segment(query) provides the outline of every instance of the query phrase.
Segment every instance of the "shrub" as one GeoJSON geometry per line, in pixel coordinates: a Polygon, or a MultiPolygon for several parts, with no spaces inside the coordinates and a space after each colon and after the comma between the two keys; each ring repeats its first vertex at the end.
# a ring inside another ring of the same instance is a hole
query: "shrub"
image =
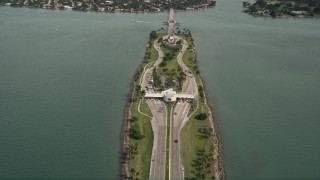
{"type": "Polygon", "coordinates": [[[206,113],[201,113],[197,115],[196,114],[195,119],[200,120],[204,120],[208,118],[206,117],[208,117],[206,113]]]}
{"type": "Polygon", "coordinates": [[[135,122],[139,120],[139,118],[135,116],[133,116],[130,120],[131,122],[135,122]]]}
{"type": "Polygon", "coordinates": [[[129,131],[129,137],[134,139],[136,140],[140,140],[144,138],[145,136],[141,134],[139,125],[137,124],[136,124],[130,128],[129,131]]]}

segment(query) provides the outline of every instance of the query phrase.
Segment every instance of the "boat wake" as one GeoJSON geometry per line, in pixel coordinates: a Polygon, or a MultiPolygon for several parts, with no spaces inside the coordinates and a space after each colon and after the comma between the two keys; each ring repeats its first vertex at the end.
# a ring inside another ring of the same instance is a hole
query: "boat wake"
{"type": "Polygon", "coordinates": [[[149,22],[136,20],[132,20],[132,22],[141,23],[155,23],[153,22],[149,22]]]}

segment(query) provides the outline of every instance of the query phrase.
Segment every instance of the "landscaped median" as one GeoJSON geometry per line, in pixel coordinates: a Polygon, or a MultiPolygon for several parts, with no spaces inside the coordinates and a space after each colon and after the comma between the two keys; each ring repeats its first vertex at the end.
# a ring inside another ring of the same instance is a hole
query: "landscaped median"
{"type": "Polygon", "coordinates": [[[169,180],[170,178],[169,179],[170,173],[170,141],[171,137],[170,139],[171,134],[170,136],[171,123],[172,119],[171,118],[172,109],[174,105],[173,103],[166,103],[167,113],[168,111],[167,116],[167,130],[166,147],[166,165],[165,169],[166,167],[165,174],[165,180],[169,180]]]}

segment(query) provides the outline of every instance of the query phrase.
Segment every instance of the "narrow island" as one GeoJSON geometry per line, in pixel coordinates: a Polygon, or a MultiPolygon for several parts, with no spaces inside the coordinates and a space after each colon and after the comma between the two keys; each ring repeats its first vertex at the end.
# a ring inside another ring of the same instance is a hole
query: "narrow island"
{"type": "Polygon", "coordinates": [[[153,30],[150,34],[149,40],[144,59],[133,78],[127,104],[125,111],[123,135],[121,166],[121,172],[123,179],[209,179],[226,179],[221,156],[222,146],[212,107],[209,103],[204,82],[201,77],[197,64],[197,59],[195,45],[190,30],[183,28],[175,33],[178,27],[175,28],[174,13],[174,9],[170,9],[169,13],[168,28],[168,33],[159,33],[153,30]]]}
{"type": "Polygon", "coordinates": [[[243,8],[244,8],[243,12],[254,16],[261,16],[282,17],[286,17],[290,16],[295,17],[311,17],[320,16],[320,0],[256,0],[256,2],[252,3],[252,4],[248,1],[243,2],[243,8]]]}

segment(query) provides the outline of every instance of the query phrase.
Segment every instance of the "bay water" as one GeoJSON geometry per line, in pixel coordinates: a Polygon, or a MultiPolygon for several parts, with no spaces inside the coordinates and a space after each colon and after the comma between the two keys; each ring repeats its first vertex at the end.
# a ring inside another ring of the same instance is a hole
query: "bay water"
{"type": "MultiPolygon", "coordinates": [[[[123,112],[131,78],[143,57],[149,32],[163,27],[162,22],[167,19],[167,13],[149,14],[117,14],[65,11],[55,11],[36,9],[0,7],[0,179],[119,179],[119,168],[120,136],[123,112]]],[[[241,13],[241,0],[219,1],[216,8],[202,11],[176,13],[176,21],[180,23],[182,28],[190,29],[195,40],[199,64],[211,101],[214,106],[224,146],[224,161],[228,179],[308,179],[320,177],[319,155],[320,147],[317,141],[320,137],[320,95],[320,57],[320,19],[285,19],[255,18],[241,13]]]]}

